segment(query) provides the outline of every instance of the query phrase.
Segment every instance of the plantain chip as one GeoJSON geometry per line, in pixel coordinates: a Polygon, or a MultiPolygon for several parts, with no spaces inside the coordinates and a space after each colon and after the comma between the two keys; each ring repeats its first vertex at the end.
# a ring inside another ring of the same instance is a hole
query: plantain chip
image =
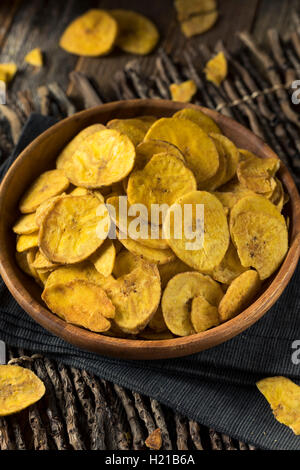
{"type": "Polygon", "coordinates": [[[148,327],[153,331],[151,332],[160,333],[167,331],[167,327],[163,316],[161,306],[159,305],[154,315],[151,319],[148,325],[148,327]]]}
{"type": "Polygon", "coordinates": [[[172,83],[169,87],[171,97],[173,101],[184,102],[186,103],[191,101],[191,100],[196,93],[197,91],[197,87],[194,81],[195,80],[188,80],[178,84],[176,83],[172,83]]]}
{"type": "Polygon", "coordinates": [[[212,28],[216,22],[218,18],[218,12],[217,10],[204,14],[192,16],[186,20],[181,23],[181,29],[185,36],[189,38],[195,35],[202,34],[212,28]]]}
{"type": "Polygon", "coordinates": [[[97,250],[103,242],[107,236],[110,228],[110,221],[109,214],[104,204],[100,202],[98,198],[91,194],[84,196],[70,196],[56,200],[47,212],[42,221],[39,233],[39,245],[42,252],[50,261],[57,263],[76,263],[87,258],[97,250]]]}
{"type": "Polygon", "coordinates": [[[212,176],[217,172],[219,165],[219,155],[213,140],[197,125],[188,119],[182,119],[174,118],[161,118],[152,125],[145,137],[146,141],[155,139],[167,141],[180,149],[184,156],[188,167],[192,170],[199,185],[212,176]]]}
{"type": "Polygon", "coordinates": [[[285,220],[276,207],[267,199],[259,195],[247,196],[243,198],[231,209],[230,224],[231,237],[237,249],[241,264],[245,267],[253,267],[258,271],[259,275],[262,280],[267,278],[278,268],[285,256],[288,249],[288,233],[285,220]]]}
{"type": "Polygon", "coordinates": [[[15,257],[16,255],[16,260],[18,265],[24,273],[28,274],[29,276],[33,276],[33,274],[31,266],[29,264],[29,252],[31,251],[35,252],[35,251],[34,247],[33,249],[21,252],[16,252],[15,257]]]}
{"type": "Polygon", "coordinates": [[[123,134],[127,135],[131,141],[135,146],[142,142],[148,130],[151,126],[153,122],[147,120],[136,118],[132,118],[128,119],[113,119],[107,123],[107,129],[114,129],[118,131],[123,134]]]}
{"type": "Polygon", "coordinates": [[[87,260],[80,263],[74,264],[76,265],[61,266],[56,269],[52,271],[48,278],[46,287],[49,287],[50,285],[61,284],[65,284],[71,281],[76,280],[84,280],[96,284],[104,289],[105,289],[106,283],[111,281],[111,277],[106,278],[98,272],[94,266],[91,262],[87,260]]]}
{"type": "Polygon", "coordinates": [[[261,284],[261,282],[257,272],[253,270],[247,270],[232,281],[220,303],[218,309],[221,322],[227,321],[239,314],[245,308],[249,306],[254,297],[258,294],[261,284]]]}
{"type": "Polygon", "coordinates": [[[221,133],[221,131],[217,125],[213,120],[213,119],[208,116],[201,111],[197,109],[189,108],[185,108],[178,111],[172,116],[176,118],[188,119],[196,124],[202,128],[207,134],[214,133],[221,133]]]}
{"type": "Polygon", "coordinates": [[[223,205],[226,209],[230,210],[239,200],[246,196],[251,196],[256,194],[252,191],[248,190],[247,188],[243,188],[242,190],[236,191],[232,191],[224,192],[217,190],[219,191],[215,191],[211,194],[214,194],[223,205]]]}
{"type": "Polygon", "coordinates": [[[38,232],[36,232],[29,234],[19,235],[17,239],[17,243],[16,248],[18,252],[22,252],[38,246],[38,232]]]}
{"type": "Polygon", "coordinates": [[[213,270],[211,274],[214,279],[219,282],[225,284],[229,284],[237,277],[244,272],[248,268],[242,267],[237,251],[232,242],[230,242],[228,249],[224,257],[219,265],[215,268],[213,270]]]}
{"type": "Polygon", "coordinates": [[[163,227],[163,232],[171,248],[182,261],[191,267],[199,271],[205,272],[209,272],[221,263],[229,245],[229,233],[227,221],[223,206],[215,196],[205,191],[193,191],[177,200],[173,207],[171,206],[165,220],[163,227]],[[192,207],[192,222],[188,227],[194,231],[187,238],[185,223],[178,227],[177,219],[178,208],[181,214],[185,212],[185,207],[189,205],[192,207]],[[204,226],[200,223],[198,227],[199,216],[197,209],[203,205],[204,207],[204,226]]]}
{"type": "Polygon", "coordinates": [[[5,82],[7,84],[12,81],[17,71],[17,66],[15,63],[11,62],[12,63],[8,63],[0,64],[0,80],[5,82]]]}
{"type": "Polygon", "coordinates": [[[82,56],[100,56],[109,53],[113,47],[118,33],[118,25],[114,18],[106,11],[99,9],[91,9],[81,16],[75,19],[66,29],[60,39],[59,46],[70,53],[82,56]]]}
{"type": "Polygon", "coordinates": [[[122,233],[119,233],[118,236],[120,241],[125,248],[132,253],[138,256],[141,256],[146,261],[150,263],[159,264],[157,265],[169,263],[175,259],[175,255],[171,249],[158,249],[149,247],[144,245],[138,241],[128,238],[120,238],[123,237],[122,233]]]}
{"type": "Polygon", "coordinates": [[[149,322],[157,309],[160,300],[161,292],[159,273],[156,266],[144,263],[142,265],[135,268],[130,273],[120,277],[116,280],[111,281],[110,285],[106,288],[106,292],[116,309],[116,314],[114,320],[114,324],[119,328],[126,333],[133,334],[137,333],[144,328],[149,322]]]}
{"type": "Polygon", "coordinates": [[[300,435],[300,387],[292,381],[285,377],[278,376],[276,377],[271,377],[260,380],[256,384],[258,389],[264,396],[270,405],[276,419],[281,423],[289,427],[293,431],[295,435],[300,435]]]}
{"type": "Polygon", "coordinates": [[[176,275],[169,281],[164,291],[161,302],[164,319],[169,330],[174,334],[180,336],[190,335],[196,333],[191,322],[191,310],[190,305],[194,298],[201,295],[213,306],[218,306],[219,303],[223,296],[223,292],[220,286],[208,276],[197,272],[184,272],[176,275]]]}
{"type": "Polygon", "coordinates": [[[151,227],[147,221],[141,218],[140,218],[138,226],[134,222],[135,218],[127,214],[130,209],[130,205],[129,207],[127,199],[126,201],[127,206],[126,213],[120,212],[119,201],[120,201],[118,196],[115,196],[107,198],[106,203],[107,207],[111,206],[111,208],[115,210],[109,210],[111,218],[113,222],[123,234],[129,234],[130,238],[131,238],[137,241],[141,244],[147,247],[160,250],[168,249],[169,247],[168,243],[163,237],[162,230],[161,226],[155,226],[155,233],[154,233],[157,238],[151,237],[151,227]],[[134,233],[131,230],[131,223],[134,223],[134,233]]]}
{"type": "Polygon", "coordinates": [[[137,170],[131,174],[128,181],[127,192],[128,199],[130,204],[143,204],[147,209],[149,215],[154,204],[165,204],[172,205],[177,199],[185,194],[197,190],[197,184],[194,176],[191,170],[187,168],[185,164],[180,160],[172,155],[165,153],[153,155],[149,163],[147,163],[143,170],[137,170]]]}
{"type": "Polygon", "coordinates": [[[224,179],[224,183],[225,183],[232,179],[236,173],[238,165],[239,159],[239,152],[237,148],[233,142],[223,135],[216,133],[211,133],[210,135],[214,140],[219,142],[223,149],[225,155],[226,163],[226,174],[224,179]]]}
{"type": "Polygon", "coordinates": [[[52,197],[58,195],[68,188],[69,182],[65,175],[63,171],[59,170],[51,170],[41,174],[28,189],[25,194],[22,198],[19,207],[21,212],[25,214],[35,212],[38,207],[44,202],[52,197]]]}
{"type": "MultiPolygon", "coordinates": [[[[70,194],[70,195],[75,196],[81,196],[89,194],[89,190],[87,188],[77,187],[71,191],[70,194]]],[[[100,194],[102,193],[97,193],[100,194]]]]}
{"type": "Polygon", "coordinates": [[[112,240],[106,239],[99,249],[91,256],[90,260],[94,265],[98,272],[105,277],[107,277],[112,274],[116,256],[116,252],[114,244],[112,240]]]}
{"type": "Polygon", "coordinates": [[[201,14],[208,13],[214,10],[216,10],[217,6],[216,0],[175,0],[175,7],[177,12],[177,16],[179,21],[183,21],[187,19],[191,16],[201,14]]]}
{"type": "Polygon", "coordinates": [[[33,267],[36,269],[43,269],[50,270],[59,267],[59,264],[55,263],[54,263],[47,258],[46,257],[39,249],[36,254],[35,258],[33,262],[33,267]]]}
{"type": "Polygon", "coordinates": [[[144,141],[139,144],[136,149],[136,154],[135,169],[143,169],[145,166],[151,159],[155,154],[167,153],[174,156],[183,161],[185,161],[184,157],[181,151],[174,145],[164,141],[156,140],[151,140],[147,141],[144,141]]]}
{"type": "MultiPolygon", "coordinates": [[[[106,129],[105,125],[99,124],[94,124],[85,128],[76,135],[64,148],[60,153],[56,161],[56,165],[57,169],[63,170],[65,165],[67,161],[69,161],[72,156],[77,149],[80,144],[89,136],[106,129]]],[[[77,189],[79,188],[74,188],[77,189]]]]}
{"type": "Polygon", "coordinates": [[[180,273],[188,271],[191,271],[191,268],[179,259],[177,258],[172,261],[166,264],[157,266],[159,270],[161,281],[162,289],[164,289],[171,278],[180,273]]]}
{"type": "Polygon", "coordinates": [[[122,9],[115,9],[110,11],[111,14],[117,22],[119,31],[116,43],[123,51],[135,54],[145,55],[151,52],[156,45],[159,39],[159,33],[154,23],[144,16],[136,12],[122,9]]]}
{"type": "Polygon", "coordinates": [[[36,273],[41,285],[44,287],[52,271],[51,270],[49,271],[41,269],[36,269],[36,273]]]}
{"type": "Polygon", "coordinates": [[[127,136],[113,129],[107,129],[97,132],[91,135],[84,140],[66,163],[64,170],[67,176],[74,185],[79,186],[93,188],[98,188],[102,186],[108,186],[121,180],[129,174],[133,167],[135,158],[135,149],[133,144],[127,136]]]}
{"type": "Polygon", "coordinates": [[[279,159],[275,158],[268,158],[264,159],[257,157],[253,156],[252,158],[248,158],[238,164],[237,175],[240,182],[249,189],[254,191],[258,193],[271,193],[275,190],[276,183],[274,179],[275,174],[280,167],[280,163],[279,159]]]}
{"type": "Polygon", "coordinates": [[[37,226],[40,228],[41,225],[44,217],[48,211],[54,204],[59,198],[67,196],[66,195],[66,193],[62,193],[61,195],[50,198],[41,204],[37,209],[35,213],[35,218],[37,226]]]}
{"type": "Polygon", "coordinates": [[[16,223],[13,227],[13,231],[17,234],[31,234],[37,231],[38,231],[39,228],[36,222],[36,215],[35,213],[31,213],[22,216],[18,219],[16,223]]]}
{"type": "Polygon", "coordinates": [[[45,393],[45,387],[43,383],[31,370],[15,365],[0,365],[0,416],[6,416],[20,411],[39,401],[45,393]]]}
{"type": "Polygon", "coordinates": [[[115,314],[115,308],[103,289],[98,285],[92,282],[87,281],[80,279],[76,279],[62,284],[56,283],[48,286],[47,282],[44,290],[42,294],[42,298],[50,310],[69,323],[81,326],[95,332],[101,332],[106,331],[110,328],[111,324],[108,319],[114,318],[115,314]]]}
{"type": "Polygon", "coordinates": [[[275,181],[276,185],[272,193],[269,198],[269,199],[278,209],[281,212],[285,203],[287,202],[286,199],[282,183],[279,179],[275,177],[275,181]]]}
{"type": "Polygon", "coordinates": [[[219,167],[215,175],[214,175],[210,178],[209,178],[204,182],[202,184],[202,189],[204,189],[210,191],[214,190],[221,186],[226,180],[227,168],[227,161],[225,157],[225,153],[223,147],[218,140],[215,140],[215,144],[218,151],[219,157],[219,167]]]}
{"type": "Polygon", "coordinates": [[[43,56],[40,48],[36,48],[32,50],[25,56],[25,62],[35,67],[42,67],[43,65],[43,56]]]}
{"type": "Polygon", "coordinates": [[[125,275],[130,273],[132,271],[137,267],[142,265],[144,261],[140,256],[135,255],[132,253],[126,250],[121,250],[119,254],[117,255],[114,266],[113,271],[113,275],[117,278],[118,278],[125,275]]]}
{"type": "Polygon", "coordinates": [[[207,62],[204,70],[206,77],[207,80],[213,82],[216,86],[220,86],[223,80],[226,78],[228,70],[227,61],[225,56],[223,52],[220,52],[207,62]]]}
{"type": "Polygon", "coordinates": [[[211,328],[219,325],[220,323],[218,312],[218,308],[215,306],[210,304],[202,295],[197,295],[199,296],[194,297],[192,301],[191,314],[191,322],[194,329],[196,333],[199,333],[207,330],[211,328]]]}

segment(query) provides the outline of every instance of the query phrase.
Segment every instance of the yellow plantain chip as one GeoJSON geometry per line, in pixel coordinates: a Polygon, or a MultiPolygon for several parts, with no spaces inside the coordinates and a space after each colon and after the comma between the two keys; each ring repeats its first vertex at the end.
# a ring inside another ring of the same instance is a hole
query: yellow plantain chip
{"type": "Polygon", "coordinates": [[[253,267],[258,271],[259,275],[262,280],[268,278],[279,266],[283,260],[288,249],[288,233],[285,220],[276,207],[267,199],[259,195],[243,197],[231,210],[230,225],[231,237],[237,249],[241,264],[246,267],[253,267]]]}
{"type": "Polygon", "coordinates": [[[195,35],[202,34],[212,28],[216,22],[218,18],[218,11],[217,10],[211,12],[199,15],[192,16],[186,20],[181,23],[181,29],[186,37],[191,37],[195,35]]]}
{"type": "Polygon", "coordinates": [[[194,81],[195,80],[188,80],[178,84],[174,83],[172,83],[169,87],[170,93],[173,101],[184,102],[186,103],[191,101],[192,97],[196,94],[197,90],[197,87],[194,81]]]}
{"type": "Polygon", "coordinates": [[[17,239],[17,243],[16,248],[18,252],[22,252],[38,246],[38,232],[34,232],[34,233],[26,235],[19,235],[17,239]]]}
{"type": "Polygon", "coordinates": [[[32,214],[28,214],[21,216],[13,227],[13,231],[17,234],[31,234],[37,231],[38,231],[39,228],[36,222],[36,214],[34,213],[30,213],[32,214]]]}
{"type": "Polygon", "coordinates": [[[252,159],[254,156],[254,158],[258,158],[255,154],[245,149],[238,149],[239,151],[239,162],[240,162],[252,159]]]}
{"type": "Polygon", "coordinates": [[[5,82],[7,84],[12,81],[17,71],[17,65],[14,63],[6,63],[4,64],[0,64],[0,80],[5,82]]]}
{"type": "Polygon", "coordinates": [[[70,194],[70,195],[75,196],[81,196],[89,194],[89,190],[86,188],[77,187],[71,191],[70,194]]]}
{"type": "Polygon", "coordinates": [[[219,157],[219,167],[215,175],[214,175],[201,184],[203,190],[204,189],[210,191],[214,190],[219,187],[224,183],[226,179],[227,169],[227,161],[225,157],[225,153],[223,147],[218,140],[215,140],[215,144],[218,151],[219,157]]]}
{"type": "Polygon", "coordinates": [[[43,65],[43,56],[40,48],[36,48],[32,50],[25,56],[25,62],[35,67],[42,67],[43,65]]]}
{"type": "Polygon", "coordinates": [[[178,20],[181,21],[185,20],[194,15],[207,13],[217,9],[217,5],[216,0],[175,0],[175,6],[177,13],[178,20]]]}
{"type": "Polygon", "coordinates": [[[58,284],[65,284],[71,281],[76,280],[85,280],[92,283],[96,284],[103,288],[105,288],[106,283],[111,281],[110,277],[106,278],[97,271],[93,264],[89,261],[84,261],[75,265],[63,266],[59,267],[50,273],[47,282],[47,287],[51,285],[58,284]]]}
{"type": "Polygon", "coordinates": [[[116,256],[116,252],[113,241],[109,239],[106,239],[99,249],[91,256],[90,260],[94,265],[98,272],[105,277],[107,277],[112,274],[116,256]]]}
{"type": "Polygon", "coordinates": [[[87,258],[96,251],[107,237],[110,227],[110,220],[108,212],[104,204],[100,202],[98,198],[91,194],[84,196],[70,196],[57,199],[47,212],[42,221],[39,233],[39,245],[42,252],[50,261],[57,263],[75,263],[83,260],[87,258]]]}
{"type": "Polygon", "coordinates": [[[216,86],[220,86],[223,80],[226,78],[228,70],[227,61],[225,56],[223,52],[220,52],[207,62],[204,70],[206,77],[207,80],[213,82],[216,86]]]}
{"type": "Polygon", "coordinates": [[[211,273],[212,276],[215,280],[224,284],[229,284],[237,277],[248,269],[242,266],[236,249],[231,241],[228,248],[228,249],[222,261],[211,273]]]}
{"type": "Polygon", "coordinates": [[[38,280],[39,278],[36,268],[34,266],[34,261],[36,257],[36,254],[38,250],[37,247],[33,247],[35,248],[30,249],[26,252],[27,258],[28,267],[29,267],[31,274],[31,276],[38,280]]]}
{"type": "Polygon", "coordinates": [[[29,274],[27,275],[33,276],[33,274],[30,266],[28,260],[28,255],[29,251],[24,251],[22,252],[16,252],[15,257],[16,255],[16,260],[18,265],[24,273],[29,274]]]}
{"type": "Polygon", "coordinates": [[[66,145],[57,158],[56,165],[57,169],[63,170],[66,163],[72,156],[77,149],[80,144],[88,137],[107,128],[101,124],[94,124],[85,128],[81,131],[66,145]]]}
{"type": "Polygon", "coordinates": [[[118,25],[114,18],[106,11],[98,9],[91,9],[84,14],[73,21],[64,32],[60,39],[59,46],[65,50],[73,54],[84,56],[100,56],[109,53],[114,45],[118,32],[118,25]]]}
{"type": "Polygon", "coordinates": [[[132,271],[137,267],[142,266],[142,265],[145,261],[139,256],[135,255],[127,250],[123,250],[117,255],[113,269],[113,275],[117,278],[118,278],[125,275],[130,273],[132,271]]]}
{"type": "Polygon", "coordinates": [[[108,186],[121,180],[129,174],[133,167],[135,158],[135,149],[133,144],[127,136],[113,129],[106,129],[98,132],[91,135],[84,140],[66,163],[64,170],[67,176],[74,185],[91,188],[98,188],[102,186],[108,186]]]}
{"type": "Polygon", "coordinates": [[[161,290],[159,274],[156,266],[144,263],[142,265],[135,268],[130,273],[120,277],[117,280],[111,281],[110,285],[106,287],[106,292],[116,309],[116,314],[114,320],[114,324],[123,331],[130,334],[135,334],[144,328],[149,322],[157,309],[160,300],[161,290]]]}
{"type": "Polygon", "coordinates": [[[144,16],[136,12],[122,9],[115,9],[110,11],[111,14],[117,22],[119,30],[116,43],[123,51],[135,54],[145,55],[151,52],[156,45],[159,39],[159,33],[154,23],[144,16]]]}
{"type": "Polygon", "coordinates": [[[29,188],[21,200],[19,208],[22,213],[30,213],[35,212],[38,207],[44,202],[52,197],[58,195],[68,188],[69,182],[65,175],[63,171],[59,170],[50,170],[40,175],[29,188]]]}
{"type": "Polygon", "coordinates": [[[289,427],[293,431],[295,435],[300,435],[300,386],[289,379],[285,377],[278,376],[276,377],[271,377],[260,380],[256,384],[258,389],[264,396],[270,405],[276,419],[281,423],[289,427]]]}
{"type": "Polygon", "coordinates": [[[214,133],[221,133],[221,131],[217,125],[213,120],[213,119],[208,116],[201,111],[197,109],[189,108],[185,108],[180,110],[172,116],[176,118],[187,119],[193,122],[202,128],[207,134],[214,133]]]}
{"type": "Polygon", "coordinates": [[[149,448],[153,450],[157,450],[161,449],[162,445],[162,439],[161,430],[162,429],[158,428],[151,432],[151,434],[146,438],[145,443],[145,445],[149,448]]]}
{"type": "Polygon", "coordinates": [[[137,118],[132,118],[130,119],[113,119],[107,123],[107,129],[114,129],[118,131],[123,134],[127,135],[135,147],[141,142],[142,142],[148,130],[151,126],[153,122],[137,118]]]}
{"type": "Polygon", "coordinates": [[[211,194],[214,194],[223,205],[224,207],[225,208],[230,210],[240,199],[246,196],[251,196],[257,194],[252,191],[248,190],[247,188],[243,188],[243,190],[234,192],[234,191],[223,192],[219,191],[215,191],[211,194]]]}
{"type": "Polygon", "coordinates": [[[191,268],[179,259],[177,257],[175,260],[163,265],[159,265],[158,267],[160,275],[161,281],[162,289],[164,289],[171,278],[180,273],[188,271],[191,271],[191,268]]]}
{"type": "Polygon", "coordinates": [[[156,238],[151,234],[151,227],[148,222],[141,217],[139,219],[139,223],[136,224],[135,217],[128,215],[128,211],[130,211],[130,207],[127,200],[125,202],[125,211],[120,210],[120,199],[117,195],[106,199],[106,204],[109,210],[111,218],[113,222],[123,234],[128,234],[133,239],[137,241],[141,244],[147,247],[161,250],[170,248],[167,242],[163,237],[161,226],[155,226],[153,231],[156,238]]]}
{"type": "Polygon", "coordinates": [[[225,155],[226,163],[226,174],[224,179],[224,183],[225,183],[232,179],[236,173],[238,165],[239,159],[239,152],[237,148],[232,141],[223,135],[217,133],[211,133],[210,135],[214,140],[219,142],[223,149],[225,155]]]}
{"type": "Polygon", "coordinates": [[[171,206],[165,220],[163,227],[163,232],[171,248],[182,261],[193,268],[201,272],[209,272],[221,263],[229,245],[229,231],[226,217],[224,209],[219,200],[213,195],[204,191],[193,191],[177,200],[175,204],[171,206]],[[191,207],[192,220],[187,224],[186,207],[191,207]],[[204,211],[203,225],[201,222],[201,215],[197,211],[203,207],[204,211]],[[178,216],[185,222],[178,224],[178,216]]]}
{"type": "Polygon", "coordinates": [[[182,119],[174,118],[161,118],[152,125],[145,137],[146,141],[156,139],[166,141],[178,147],[184,155],[188,167],[192,170],[199,185],[215,174],[219,166],[219,155],[213,140],[197,125],[188,119],[182,119]]]}
{"type": "Polygon", "coordinates": [[[35,218],[37,226],[40,227],[42,223],[42,221],[44,217],[48,211],[58,199],[64,197],[68,195],[66,193],[62,193],[61,195],[50,198],[41,204],[37,209],[35,213],[35,218]]]}
{"type": "Polygon", "coordinates": [[[253,157],[239,163],[237,171],[237,175],[240,182],[249,189],[259,193],[272,193],[275,188],[276,184],[274,178],[275,174],[280,167],[280,163],[279,159],[273,158],[267,158],[263,159],[258,157],[253,156],[253,157]]]}
{"type": "Polygon", "coordinates": [[[40,250],[38,250],[35,257],[33,264],[33,267],[36,269],[45,269],[50,270],[59,267],[59,264],[55,263],[54,263],[47,258],[46,257],[40,250]]]}
{"type": "Polygon", "coordinates": [[[174,156],[183,161],[185,161],[184,157],[181,151],[177,147],[170,143],[158,140],[151,140],[142,142],[137,146],[136,150],[136,154],[135,169],[143,169],[145,166],[151,159],[155,154],[167,153],[174,156]]]}
{"type": "Polygon", "coordinates": [[[37,276],[42,286],[46,286],[45,285],[52,271],[48,271],[41,269],[36,269],[37,276]]]}
{"type": "Polygon", "coordinates": [[[283,186],[281,182],[278,178],[274,177],[276,184],[276,185],[272,193],[269,198],[269,199],[278,209],[281,212],[285,203],[287,202],[286,200],[284,191],[283,186]]]}
{"type": "Polygon", "coordinates": [[[158,333],[165,332],[167,329],[166,322],[165,324],[164,318],[162,312],[161,306],[159,304],[158,308],[149,323],[148,326],[153,332],[158,333]]]}
{"type": "Polygon", "coordinates": [[[164,319],[169,330],[174,334],[180,336],[190,335],[196,333],[191,322],[191,303],[195,297],[202,295],[213,307],[218,305],[223,296],[223,292],[220,286],[208,276],[197,272],[186,272],[178,274],[169,281],[164,291],[161,302],[164,319]]]}
{"type": "Polygon", "coordinates": [[[150,215],[154,204],[165,204],[172,205],[177,199],[185,194],[197,190],[197,184],[194,176],[191,170],[187,168],[185,164],[180,160],[172,155],[165,153],[153,155],[149,163],[147,163],[143,170],[137,170],[131,174],[128,181],[127,192],[128,199],[130,204],[143,204],[147,209],[150,215]]]}
{"type": "Polygon", "coordinates": [[[232,281],[220,303],[218,309],[221,322],[227,321],[239,314],[250,305],[250,303],[260,290],[261,282],[257,272],[253,270],[247,270],[232,281]]]}
{"type": "Polygon", "coordinates": [[[42,298],[50,310],[67,322],[83,327],[95,332],[101,332],[106,331],[110,328],[111,324],[108,319],[114,318],[115,314],[115,308],[103,289],[98,285],[92,282],[87,281],[80,279],[61,284],[46,284],[45,288],[42,294],[42,298]]]}
{"type": "Polygon", "coordinates": [[[191,313],[191,322],[196,333],[199,333],[207,330],[211,328],[219,325],[220,323],[218,312],[218,308],[216,306],[212,305],[201,295],[200,295],[193,298],[192,302],[191,313]]]}
{"type": "Polygon", "coordinates": [[[6,416],[20,411],[39,401],[45,393],[45,387],[43,383],[31,370],[15,365],[0,365],[0,416],[6,416]]]}
{"type": "Polygon", "coordinates": [[[149,263],[159,264],[157,265],[169,263],[175,259],[175,255],[171,249],[159,249],[151,248],[142,244],[138,241],[133,240],[129,238],[120,238],[124,236],[121,232],[118,235],[120,241],[127,250],[136,255],[141,257],[149,263]]]}

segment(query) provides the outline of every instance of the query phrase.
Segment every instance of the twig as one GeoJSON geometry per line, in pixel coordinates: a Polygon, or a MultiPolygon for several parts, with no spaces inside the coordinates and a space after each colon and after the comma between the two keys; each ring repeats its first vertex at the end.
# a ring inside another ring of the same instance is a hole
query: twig
{"type": "Polygon", "coordinates": [[[152,411],[155,419],[156,424],[161,430],[163,442],[163,448],[166,450],[172,450],[172,445],[169,434],[167,425],[165,419],[164,413],[160,404],[155,399],[151,398],[150,397],[150,402],[152,411]]]}
{"type": "Polygon", "coordinates": [[[221,450],[223,449],[222,442],[220,435],[214,430],[213,429],[209,429],[209,435],[211,443],[212,450],[221,450]]]}
{"type": "Polygon", "coordinates": [[[194,421],[189,421],[189,429],[192,441],[194,445],[197,450],[203,450],[203,447],[201,439],[200,431],[200,427],[198,423],[194,421]]]}
{"type": "Polygon", "coordinates": [[[103,102],[92,85],[88,79],[83,73],[75,71],[70,72],[70,78],[74,85],[81,95],[83,99],[85,109],[102,104],[103,102]]]}
{"type": "Polygon", "coordinates": [[[175,417],[174,415],[175,420],[177,439],[177,449],[180,450],[188,450],[188,443],[187,445],[188,433],[186,423],[186,419],[181,416],[180,414],[176,413],[175,412],[175,417]]]}

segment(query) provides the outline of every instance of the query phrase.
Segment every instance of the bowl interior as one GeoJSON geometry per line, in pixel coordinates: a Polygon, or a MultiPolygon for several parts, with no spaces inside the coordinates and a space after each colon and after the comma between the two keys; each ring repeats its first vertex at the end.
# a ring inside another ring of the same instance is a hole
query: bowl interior
{"type": "MultiPolygon", "coordinates": [[[[133,100],[111,103],[90,109],[77,114],[58,123],[40,136],[24,150],[9,170],[1,186],[0,193],[0,266],[2,277],[18,302],[35,320],[51,331],[77,346],[90,350],[116,356],[138,359],[148,359],[180,356],[202,350],[220,343],[238,334],[259,319],[282,292],[296,266],[299,257],[300,209],[299,196],[291,176],[282,163],[279,176],[290,198],[285,208],[285,215],[289,217],[290,224],[289,228],[290,248],[288,256],[279,270],[264,286],[264,292],[251,306],[235,318],[211,330],[188,337],[156,341],[132,340],[113,338],[93,333],[66,323],[47,310],[40,297],[41,290],[37,284],[20,270],[15,261],[15,236],[10,229],[19,215],[18,207],[19,199],[31,182],[41,173],[54,167],[56,158],[62,148],[83,128],[95,123],[104,123],[114,118],[128,118],[140,115],[153,115],[159,117],[167,117],[188,105],[161,100],[133,100]]],[[[276,157],[273,151],[259,138],[238,123],[214,111],[204,108],[200,108],[217,122],[223,133],[233,141],[238,147],[248,149],[263,158],[276,157]]]]}

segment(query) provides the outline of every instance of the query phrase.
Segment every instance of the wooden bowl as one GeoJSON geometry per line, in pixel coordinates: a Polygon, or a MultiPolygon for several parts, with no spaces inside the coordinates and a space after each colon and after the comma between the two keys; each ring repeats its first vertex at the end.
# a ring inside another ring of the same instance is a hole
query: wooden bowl
{"type": "MultiPolygon", "coordinates": [[[[40,298],[41,290],[37,284],[20,270],[15,261],[15,238],[11,228],[19,214],[18,203],[21,196],[30,183],[41,173],[55,167],[55,159],[62,148],[83,128],[94,123],[104,123],[113,118],[130,118],[139,115],[169,116],[178,110],[187,106],[197,109],[197,106],[162,100],[130,100],[105,104],[76,114],[56,124],[37,138],[24,150],[11,167],[3,180],[0,190],[0,272],[8,288],[21,307],[37,322],[51,332],[78,347],[101,354],[130,359],[153,359],[177,357],[199,352],[224,342],[235,336],[253,324],[266,313],[279,297],[288,283],[296,267],[299,258],[300,224],[300,201],[298,192],[292,178],[287,169],[282,162],[279,176],[290,198],[285,210],[290,219],[289,234],[289,250],[283,263],[276,273],[264,286],[264,290],[257,300],[239,315],[226,323],[205,332],[185,337],[154,341],[123,339],[104,336],[67,323],[49,311],[40,298]]],[[[231,139],[238,147],[248,149],[263,158],[274,157],[278,158],[270,148],[258,137],[238,123],[214,111],[204,108],[199,108],[215,120],[225,135],[231,139]]]]}

